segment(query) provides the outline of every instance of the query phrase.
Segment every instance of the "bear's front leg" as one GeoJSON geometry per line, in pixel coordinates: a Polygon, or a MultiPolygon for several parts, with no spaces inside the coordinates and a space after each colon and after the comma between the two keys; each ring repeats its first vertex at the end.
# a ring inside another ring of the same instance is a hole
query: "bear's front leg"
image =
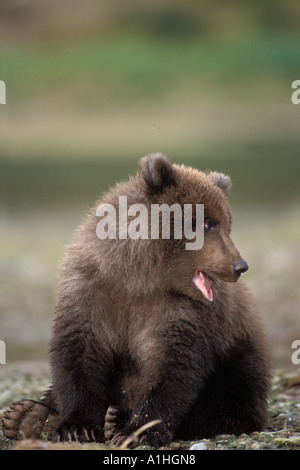
{"type": "Polygon", "coordinates": [[[53,437],[53,441],[70,441],[74,440],[82,442],[85,441],[94,441],[101,442],[104,438],[104,420],[108,402],[105,391],[106,387],[103,383],[103,377],[98,376],[99,382],[95,376],[91,379],[88,372],[81,370],[81,383],[77,382],[71,372],[64,384],[65,388],[63,391],[58,385],[55,389],[55,393],[57,393],[59,406],[59,415],[60,419],[53,437]],[[97,390],[94,389],[97,385],[97,390]]]}
{"type": "Polygon", "coordinates": [[[165,348],[164,354],[157,353],[156,357],[151,357],[152,366],[147,363],[147,359],[144,360],[143,369],[140,380],[140,385],[149,380],[150,372],[153,368],[153,359],[158,370],[155,381],[150,384],[147,390],[139,397],[128,421],[112,440],[114,444],[118,445],[145,425],[157,420],[161,421],[147,429],[139,435],[139,442],[155,448],[168,445],[174,437],[176,430],[195,402],[199,392],[212,368],[212,364],[206,357],[208,345],[204,346],[202,337],[197,328],[191,324],[189,329],[188,321],[184,320],[183,322],[172,323],[160,339],[165,348]]]}
{"type": "Polygon", "coordinates": [[[139,435],[139,442],[150,446],[156,448],[170,444],[178,426],[192,405],[193,401],[196,399],[199,382],[199,378],[196,371],[192,374],[185,374],[186,371],[177,369],[177,374],[166,364],[166,372],[170,374],[168,378],[165,376],[160,378],[156,386],[145,396],[141,399],[133,411],[129,420],[123,428],[112,440],[113,444],[119,445],[128,437],[140,429],[145,425],[159,420],[160,422],[153,425],[139,435]]]}
{"type": "Polygon", "coordinates": [[[111,359],[109,349],[104,341],[100,339],[95,333],[93,325],[84,318],[83,314],[77,319],[77,323],[66,315],[56,323],[51,344],[52,393],[58,406],[60,420],[53,439],[59,441],[68,441],[72,440],[87,441],[91,440],[102,441],[104,437],[104,424],[105,414],[109,404],[109,394],[111,390],[110,377],[110,372],[111,359]]]}
{"type": "Polygon", "coordinates": [[[76,357],[76,353],[70,354],[64,354],[64,348],[60,348],[60,358],[52,358],[53,388],[53,392],[59,408],[59,414],[60,420],[54,436],[54,440],[59,441],[69,441],[73,440],[84,441],[95,441],[99,442],[103,441],[104,435],[104,426],[105,414],[109,404],[108,394],[111,389],[109,381],[109,375],[107,369],[109,363],[107,356],[101,350],[101,345],[97,346],[97,355],[95,351],[92,357],[87,350],[82,350],[80,354],[76,357]]]}

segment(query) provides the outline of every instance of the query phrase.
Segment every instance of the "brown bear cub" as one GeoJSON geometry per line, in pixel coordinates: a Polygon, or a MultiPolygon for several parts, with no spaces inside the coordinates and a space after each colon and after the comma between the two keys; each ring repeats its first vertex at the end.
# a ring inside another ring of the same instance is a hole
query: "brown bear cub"
{"type": "MultiPolygon", "coordinates": [[[[51,389],[39,404],[29,400],[14,405],[4,415],[4,432],[7,437],[39,437],[45,422],[52,423],[54,440],[102,441],[108,437],[118,445],[142,426],[154,420],[161,420],[140,435],[140,442],[156,448],[169,444],[173,438],[183,440],[207,438],[220,434],[239,434],[262,430],[267,423],[267,407],[270,390],[270,363],[261,323],[247,290],[237,278],[249,268],[230,239],[232,218],[227,196],[230,186],[230,177],[214,172],[206,174],[193,169],[171,164],[164,155],[154,154],[141,159],[140,172],[127,182],[119,184],[100,201],[104,208],[115,207],[115,222],[118,229],[124,216],[119,210],[120,196],[126,196],[127,205],[141,204],[150,210],[152,205],[192,205],[191,221],[195,230],[195,206],[204,203],[204,243],[201,249],[186,249],[187,238],[178,238],[171,229],[169,237],[125,237],[116,231],[117,236],[98,237],[97,226],[101,218],[95,206],[79,230],[66,255],[59,285],[50,354],[52,381],[51,389]]],[[[134,220],[129,211],[127,225],[134,220]]],[[[174,213],[169,222],[174,225],[174,213]]]]}

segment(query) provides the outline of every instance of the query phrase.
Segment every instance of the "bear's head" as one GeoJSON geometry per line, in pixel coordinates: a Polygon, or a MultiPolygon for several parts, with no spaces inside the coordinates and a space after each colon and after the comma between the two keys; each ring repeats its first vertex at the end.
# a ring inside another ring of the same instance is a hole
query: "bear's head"
{"type": "MultiPolygon", "coordinates": [[[[176,205],[182,207],[182,213],[188,216],[183,210],[185,205],[192,207],[192,211],[189,215],[193,232],[198,229],[196,205],[204,204],[204,224],[200,228],[204,233],[204,242],[201,250],[186,249],[187,240],[183,238],[176,238],[175,231],[171,229],[170,239],[161,240],[161,244],[159,248],[163,262],[163,284],[171,291],[187,295],[196,300],[213,301],[214,284],[223,281],[235,282],[248,268],[247,264],[241,257],[230,237],[232,218],[227,196],[231,186],[230,178],[224,174],[215,172],[205,173],[183,166],[174,165],[163,155],[158,153],[149,155],[141,160],[139,177],[142,181],[144,191],[147,195],[149,206],[154,204],[159,205],[165,204],[169,206],[176,205]]],[[[175,211],[171,221],[174,230],[175,211]]]]}

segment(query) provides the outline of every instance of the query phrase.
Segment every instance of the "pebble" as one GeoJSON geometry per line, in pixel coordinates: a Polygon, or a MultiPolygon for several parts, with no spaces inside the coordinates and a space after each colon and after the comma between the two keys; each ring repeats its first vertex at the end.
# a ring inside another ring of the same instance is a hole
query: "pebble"
{"type": "Polygon", "coordinates": [[[207,450],[206,444],[198,442],[200,443],[195,443],[188,449],[191,450],[207,450]]]}

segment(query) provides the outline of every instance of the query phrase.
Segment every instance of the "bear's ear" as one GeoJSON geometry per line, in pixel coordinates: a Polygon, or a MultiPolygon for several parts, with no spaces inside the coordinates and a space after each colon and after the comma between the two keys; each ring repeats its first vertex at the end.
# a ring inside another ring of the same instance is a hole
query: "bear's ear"
{"type": "Polygon", "coordinates": [[[140,167],[142,175],[145,181],[148,185],[151,190],[156,192],[162,190],[164,187],[169,186],[175,183],[175,172],[173,167],[170,161],[162,154],[157,153],[155,154],[151,154],[141,159],[140,163],[140,167]]]}
{"type": "Polygon", "coordinates": [[[225,175],[226,174],[215,172],[210,172],[208,176],[212,180],[214,184],[223,190],[226,195],[228,195],[232,185],[230,177],[225,175]]]}

